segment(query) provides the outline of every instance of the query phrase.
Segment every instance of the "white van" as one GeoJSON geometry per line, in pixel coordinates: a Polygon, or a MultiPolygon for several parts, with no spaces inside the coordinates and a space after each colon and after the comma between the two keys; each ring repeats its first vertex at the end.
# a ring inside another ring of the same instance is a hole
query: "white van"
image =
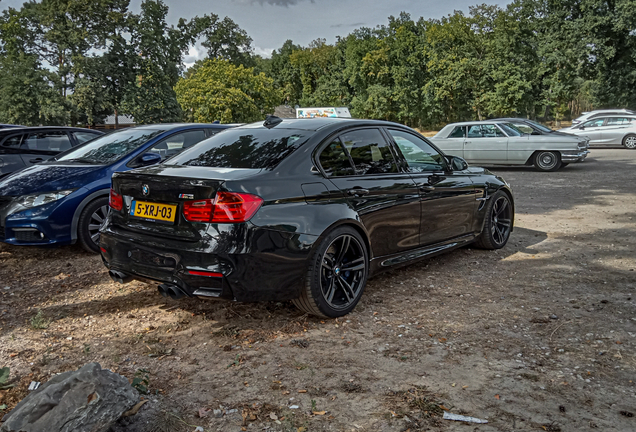
{"type": "Polygon", "coordinates": [[[321,117],[330,118],[351,118],[351,115],[347,107],[319,107],[315,108],[296,108],[296,118],[317,118],[321,117]]]}

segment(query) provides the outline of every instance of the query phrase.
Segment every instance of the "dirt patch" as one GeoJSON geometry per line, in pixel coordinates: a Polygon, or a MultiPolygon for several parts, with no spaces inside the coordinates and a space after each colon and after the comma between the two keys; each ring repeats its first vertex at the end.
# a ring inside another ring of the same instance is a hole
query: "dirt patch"
{"type": "Polygon", "coordinates": [[[516,195],[517,226],[506,249],[494,252],[466,248],[371,279],[360,305],[346,318],[325,321],[302,314],[289,303],[244,304],[193,300],[171,301],[159,296],[154,287],[135,282],[124,286],[111,283],[98,257],[86,255],[79,247],[39,249],[0,245],[0,367],[9,366],[17,387],[0,391],[0,403],[12,408],[26,393],[29,381],[46,381],[50,376],[95,361],[132,379],[147,370],[148,401],[136,415],[120,421],[115,431],[192,431],[197,425],[211,431],[263,430],[284,431],[343,430],[352,431],[480,430],[627,431],[636,429],[635,377],[636,295],[636,194],[633,187],[636,151],[595,149],[589,160],[553,173],[540,173],[526,168],[494,169],[510,182],[516,195]],[[489,420],[489,424],[471,425],[442,419],[443,410],[489,420]]]}

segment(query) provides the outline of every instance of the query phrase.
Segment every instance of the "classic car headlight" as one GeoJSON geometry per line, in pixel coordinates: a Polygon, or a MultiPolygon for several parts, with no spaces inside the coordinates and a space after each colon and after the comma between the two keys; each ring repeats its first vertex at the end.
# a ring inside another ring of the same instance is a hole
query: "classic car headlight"
{"type": "Polygon", "coordinates": [[[17,200],[17,204],[18,204],[25,208],[30,208],[35,207],[53,202],[65,197],[72,193],[75,189],[66,190],[30,195],[26,195],[21,197],[17,200]]]}

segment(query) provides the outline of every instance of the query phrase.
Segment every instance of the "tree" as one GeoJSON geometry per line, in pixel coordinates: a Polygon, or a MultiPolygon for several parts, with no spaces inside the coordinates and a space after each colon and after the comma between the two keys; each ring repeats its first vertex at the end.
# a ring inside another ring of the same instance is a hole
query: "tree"
{"type": "Polygon", "coordinates": [[[190,121],[197,122],[210,122],[218,120],[224,123],[239,122],[250,122],[264,119],[267,113],[271,113],[281,98],[280,91],[273,87],[273,80],[261,73],[255,76],[252,68],[245,68],[241,65],[235,66],[227,60],[209,59],[195,66],[188,71],[185,77],[178,82],[175,88],[178,100],[185,113],[185,117],[190,121]]]}

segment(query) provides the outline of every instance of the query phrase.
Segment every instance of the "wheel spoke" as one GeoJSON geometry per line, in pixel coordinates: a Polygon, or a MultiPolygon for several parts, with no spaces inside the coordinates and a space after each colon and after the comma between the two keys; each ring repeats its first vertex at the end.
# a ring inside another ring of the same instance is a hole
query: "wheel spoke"
{"type": "Polygon", "coordinates": [[[341,266],[341,271],[356,271],[364,269],[366,265],[364,261],[365,261],[363,256],[352,261],[345,263],[344,262],[341,266]]]}
{"type": "Polygon", "coordinates": [[[330,277],[329,282],[330,280],[329,286],[325,295],[325,298],[327,302],[331,304],[336,290],[335,287],[334,279],[330,277]]]}
{"type": "Polygon", "coordinates": [[[343,259],[350,246],[351,238],[350,236],[346,235],[347,236],[343,236],[341,246],[336,258],[335,261],[337,264],[342,262],[343,259]]]}
{"type": "Polygon", "coordinates": [[[510,227],[511,223],[510,220],[506,219],[498,219],[498,222],[497,222],[500,226],[509,227],[510,227]]]}
{"type": "Polygon", "coordinates": [[[497,211],[496,212],[496,216],[498,217],[506,210],[507,206],[507,202],[505,199],[502,204],[497,207],[499,207],[497,211]]]}
{"type": "Polygon", "coordinates": [[[101,227],[101,225],[99,224],[89,224],[88,228],[89,232],[96,231],[98,231],[101,227]]]}
{"type": "Polygon", "coordinates": [[[100,235],[98,231],[97,233],[96,233],[92,235],[91,234],[91,239],[92,239],[94,243],[98,243],[98,242],[100,235]]]}
{"type": "Polygon", "coordinates": [[[348,302],[351,302],[352,300],[355,296],[354,292],[351,286],[340,276],[338,276],[337,281],[338,282],[347,298],[348,302]]]}
{"type": "Polygon", "coordinates": [[[326,254],[323,258],[322,265],[323,268],[328,270],[329,271],[333,271],[333,260],[329,257],[326,254]]]}
{"type": "Polygon", "coordinates": [[[96,211],[92,216],[91,220],[92,219],[98,221],[100,224],[103,223],[104,220],[96,211]]]}

